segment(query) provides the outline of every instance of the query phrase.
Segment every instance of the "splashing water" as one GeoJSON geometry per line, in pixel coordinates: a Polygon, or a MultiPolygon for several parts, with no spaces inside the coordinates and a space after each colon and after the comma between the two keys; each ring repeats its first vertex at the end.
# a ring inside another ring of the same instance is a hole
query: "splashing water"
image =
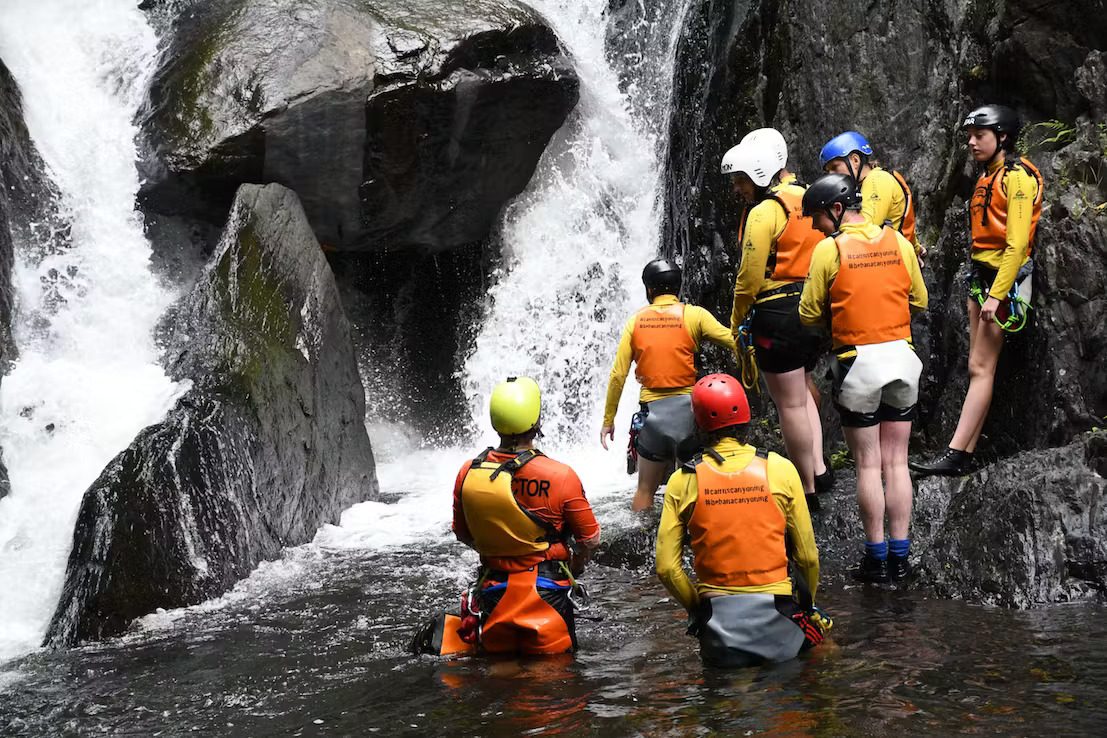
{"type": "MultiPolygon", "coordinates": [[[[502,231],[503,265],[494,276],[487,317],[467,363],[463,384],[475,423],[484,428],[489,391],[508,374],[532,375],[544,390],[543,445],[563,449],[597,444],[609,370],[623,325],[631,313],[645,302],[640,269],[659,252],[660,190],[665,143],[663,134],[672,82],[671,55],[683,3],[668,11],[676,16],[653,23],[652,63],[624,92],[605,48],[605,0],[549,0],[532,4],[550,20],[572,57],[582,83],[579,108],[546,154],[527,192],[508,209],[502,231]]],[[[637,401],[636,385],[631,380],[623,392],[620,417],[626,421],[637,401]]],[[[609,457],[601,463],[618,471],[619,461],[609,457]]]]}
{"type": "Polygon", "coordinates": [[[0,6],[0,54],[21,87],[26,124],[58,192],[58,231],[17,242],[14,275],[18,304],[13,329],[21,356],[0,389],[0,436],[13,490],[0,504],[0,660],[39,646],[60,592],[77,512],[85,490],[112,457],[124,449],[140,429],[164,416],[179,389],[160,369],[151,330],[172,297],[149,272],[150,249],[134,206],[138,184],[134,118],[154,67],[158,41],[133,0],[5,0],[0,6]]]}

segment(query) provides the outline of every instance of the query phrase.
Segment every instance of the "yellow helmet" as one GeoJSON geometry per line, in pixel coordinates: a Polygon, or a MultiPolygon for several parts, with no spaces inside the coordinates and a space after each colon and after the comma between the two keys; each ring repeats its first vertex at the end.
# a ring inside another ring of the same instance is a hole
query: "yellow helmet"
{"type": "Polygon", "coordinates": [[[502,435],[518,435],[529,432],[538,424],[541,411],[541,392],[537,383],[529,377],[510,377],[495,388],[490,399],[490,415],[492,424],[495,430],[502,435]]]}

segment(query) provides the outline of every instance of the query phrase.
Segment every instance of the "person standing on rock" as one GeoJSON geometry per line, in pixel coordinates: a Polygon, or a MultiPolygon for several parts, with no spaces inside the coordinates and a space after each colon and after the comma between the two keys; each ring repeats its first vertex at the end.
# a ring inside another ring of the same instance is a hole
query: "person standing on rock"
{"type": "MultiPolygon", "coordinates": [[[[576,648],[573,595],[575,580],[600,542],[600,529],[577,475],[568,465],[552,460],[533,446],[540,428],[541,392],[534,379],[512,376],[495,388],[490,399],[491,422],[500,437],[498,447],[487,449],[462,465],[454,486],[453,531],[458,540],[480,553],[479,579],[464,599],[460,637],[465,643],[477,643],[488,653],[545,654],[563,653],[576,648]]],[[[458,640],[451,631],[437,635],[438,642],[458,640]]],[[[437,654],[447,650],[431,648],[437,654]]]]}
{"type": "Polygon", "coordinates": [[[864,555],[854,577],[871,583],[902,579],[908,574],[909,536],[913,490],[907,463],[909,435],[915,413],[922,366],[911,345],[911,312],[927,309],[928,295],[912,244],[896,230],[874,224],[860,213],[861,203],[856,181],[846,174],[827,174],[812,184],[803,196],[802,210],[827,237],[816,246],[799,307],[800,318],[809,326],[829,324],[836,358],[834,396],[846,440],[856,461],[858,502],[866,539],[864,555]],[[885,514],[889,536],[885,541],[885,514]]]}
{"type": "Polygon", "coordinates": [[[945,452],[929,462],[911,462],[910,467],[919,473],[958,476],[970,472],[972,457],[990,407],[995,373],[1007,330],[1021,328],[1032,296],[1032,262],[1030,257],[1035,231],[1040,217],[1044,186],[1040,172],[1027,159],[1014,156],[1014,147],[1020,124],[1017,114],[1006,106],[986,105],[970,112],[963,122],[972,156],[981,169],[970,204],[972,244],[970,258],[968,312],[969,348],[969,385],[955,433],[945,452]]]}
{"type": "Polygon", "coordinates": [[[742,255],[735,284],[730,328],[737,338],[748,319],[757,362],[779,414],[782,435],[788,456],[797,468],[811,509],[817,508],[816,492],[830,491],[834,478],[823,457],[821,421],[814,396],[810,389],[810,376],[820,355],[824,338],[819,330],[806,328],[799,320],[797,306],[814,247],[822,237],[801,214],[802,187],[791,180],[784,182],[788,154],[782,138],[762,135],[731,148],[722,159],[721,172],[730,176],[733,189],[748,205],[739,233],[742,255]]]}
{"type": "Polygon", "coordinates": [[[656,571],[667,590],[689,613],[689,634],[698,637],[703,661],[714,666],[741,667],[792,659],[802,650],[818,644],[833,622],[813,605],[819,577],[819,558],[803,489],[794,465],[783,457],[746,444],[751,411],[740,381],[726,374],[712,374],[696,382],[691,398],[697,425],[708,441],[706,450],[681,467],[668,481],[656,547],[656,571]],[[693,585],[682,565],[685,541],[691,545],[696,581],[693,585]],[[793,580],[787,575],[790,557],[796,568],[799,603],[793,596],[793,580]]]}
{"type": "Polygon", "coordinates": [[[642,278],[650,304],[633,314],[625,324],[610,375],[600,440],[604,450],[608,448],[607,440],[614,438],[614,422],[625,381],[633,360],[637,380],[642,386],[640,400],[645,418],[637,436],[636,446],[639,459],[637,491],[632,502],[632,511],[652,509],[655,493],[676,460],[688,458],[693,453],[695,442],[695,422],[692,414],[690,395],[697,376],[695,357],[705,339],[737,352],[732,334],[703,307],[682,304],[677,297],[683,280],[680,268],[672,260],[656,259],[645,265],[642,278]]]}
{"type": "Polygon", "coordinates": [[[825,172],[845,174],[852,177],[859,182],[862,201],[861,214],[871,223],[880,226],[886,223],[903,235],[913,246],[920,263],[925,251],[916,239],[915,224],[914,199],[911,191],[902,175],[895,170],[885,170],[870,159],[874,151],[866,138],[857,132],[849,131],[838,135],[829,141],[820,152],[820,165],[825,172]]]}

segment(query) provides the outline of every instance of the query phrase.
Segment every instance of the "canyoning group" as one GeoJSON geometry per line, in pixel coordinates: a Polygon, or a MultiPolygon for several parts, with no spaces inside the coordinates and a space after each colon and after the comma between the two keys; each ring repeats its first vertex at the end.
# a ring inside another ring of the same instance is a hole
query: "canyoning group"
{"type": "MultiPolygon", "coordinates": [[[[821,642],[833,621],[814,604],[821,568],[810,513],[836,482],[824,455],[819,402],[810,376],[822,354],[832,351],[833,401],[857,469],[856,491],[865,538],[862,558],[850,574],[865,583],[900,582],[908,576],[913,488],[909,467],[921,474],[967,474],[991,399],[995,371],[1006,333],[1021,329],[1028,316],[1032,277],[1031,246],[1041,210],[1044,183],[1036,167],[1013,152],[1020,124],[1013,110],[987,104],[969,113],[960,124],[979,174],[972,198],[968,314],[970,382],[950,448],[933,461],[908,462],[908,444],[917,403],[922,365],[912,345],[911,313],[927,309],[928,296],[921,272],[926,252],[916,237],[914,199],[902,174],[879,166],[864,135],[848,131],[827,142],[818,156],[824,175],[805,188],[789,170],[785,137],[770,127],[752,131],[722,157],[721,170],[746,206],[738,236],[741,254],[728,330],[707,309],[681,303],[682,270],[672,259],[651,260],[641,274],[649,303],[626,320],[611,370],[600,437],[604,449],[614,437],[616,411],[632,362],[641,387],[641,409],[632,420],[628,472],[637,466],[638,482],[632,510],[652,510],[656,491],[668,476],[656,542],[656,574],[688,615],[688,633],[698,638],[704,663],[731,667],[783,661],[821,642]],[[787,458],[749,444],[751,413],[745,389],[754,387],[762,375],[778,412],[787,458]],[[723,373],[698,378],[695,358],[705,339],[731,350],[740,368],[741,380],[723,373]],[[683,569],[684,546],[691,547],[695,583],[683,569]]],[[[543,413],[540,387],[529,377],[510,377],[492,392],[489,414],[500,443],[464,461],[453,490],[453,533],[481,556],[477,580],[463,595],[460,615],[439,615],[424,626],[412,644],[417,653],[560,653],[576,648],[574,613],[584,598],[578,577],[600,541],[600,530],[576,472],[535,448],[543,413]]]]}

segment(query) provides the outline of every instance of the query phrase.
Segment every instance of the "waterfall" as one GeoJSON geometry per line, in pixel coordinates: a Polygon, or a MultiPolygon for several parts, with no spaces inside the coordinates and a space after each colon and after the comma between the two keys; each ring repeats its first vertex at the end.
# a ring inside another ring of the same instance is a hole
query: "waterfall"
{"type": "MultiPolygon", "coordinates": [[[[578,109],[546,153],[528,189],[506,212],[502,231],[503,265],[493,277],[487,316],[465,368],[464,386],[475,423],[482,431],[487,423],[487,398],[493,386],[510,374],[534,376],[544,392],[543,427],[546,439],[542,445],[564,448],[597,445],[608,375],[622,327],[632,312],[646,303],[640,277],[643,266],[658,253],[661,233],[661,194],[675,41],[688,2],[673,3],[655,12],[661,16],[643,19],[626,50],[608,47],[607,0],[540,0],[530,3],[548,19],[572,56],[582,83],[578,109]]],[[[637,403],[637,386],[631,377],[624,390],[618,421],[621,430],[637,403]]],[[[603,463],[616,469],[621,462],[609,456],[603,463]]]]}
{"type": "Polygon", "coordinates": [[[134,0],[5,0],[0,6],[0,53],[22,90],[26,124],[58,192],[58,230],[16,243],[15,286],[18,299],[13,329],[20,357],[0,388],[0,437],[13,492],[0,502],[0,660],[39,646],[60,593],[75,521],[84,491],[113,456],[125,449],[139,430],[163,417],[178,390],[159,366],[152,330],[172,296],[149,272],[150,250],[134,200],[138,187],[134,119],[154,68],[158,41],[134,0]]]}

